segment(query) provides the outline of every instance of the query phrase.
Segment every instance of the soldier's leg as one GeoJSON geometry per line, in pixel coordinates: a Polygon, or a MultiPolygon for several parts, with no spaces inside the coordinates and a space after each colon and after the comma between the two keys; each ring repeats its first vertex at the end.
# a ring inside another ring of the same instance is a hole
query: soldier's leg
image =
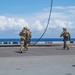
{"type": "Polygon", "coordinates": [[[66,45],[68,51],[69,49],[69,47],[67,42],[66,40],[66,45]]]}
{"type": "Polygon", "coordinates": [[[28,50],[28,46],[27,42],[25,42],[24,49],[26,52],[28,50]]]}
{"type": "Polygon", "coordinates": [[[26,44],[26,48],[28,51],[28,45],[30,44],[30,40],[29,38],[26,44]]]}
{"type": "Polygon", "coordinates": [[[24,42],[24,51],[26,51],[26,39],[24,42]]]}
{"type": "Polygon", "coordinates": [[[28,50],[28,42],[26,45],[26,49],[28,50]]]}
{"type": "Polygon", "coordinates": [[[66,41],[64,41],[64,45],[63,47],[65,50],[66,46],[66,41]]]}
{"type": "Polygon", "coordinates": [[[25,41],[21,41],[21,44],[20,51],[23,52],[24,42],[25,41]]]}

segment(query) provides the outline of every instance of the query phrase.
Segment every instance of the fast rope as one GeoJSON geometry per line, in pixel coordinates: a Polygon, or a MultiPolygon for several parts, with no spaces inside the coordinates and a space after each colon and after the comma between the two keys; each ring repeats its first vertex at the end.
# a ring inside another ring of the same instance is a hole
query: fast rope
{"type": "Polygon", "coordinates": [[[39,39],[32,45],[34,46],[38,41],[42,40],[41,39],[44,35],[47,29],[51,18],[51,14],[52,10],[53,0],[51,0],[51,4],[50,9],[49,13],[50,11],[48,20],[47,25],[43,33],[39,39]]]}

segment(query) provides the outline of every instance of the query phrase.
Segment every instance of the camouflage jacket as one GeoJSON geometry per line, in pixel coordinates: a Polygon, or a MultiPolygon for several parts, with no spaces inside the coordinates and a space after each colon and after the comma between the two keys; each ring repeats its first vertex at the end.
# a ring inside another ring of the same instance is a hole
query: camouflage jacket
{"type": "Polygon", "coordinates": [[[70,40],[70,33],[66,31],[63,31],[61,35],[59,36],[62,37],[63,35],[63,40],[66,41],[70,40]]]}

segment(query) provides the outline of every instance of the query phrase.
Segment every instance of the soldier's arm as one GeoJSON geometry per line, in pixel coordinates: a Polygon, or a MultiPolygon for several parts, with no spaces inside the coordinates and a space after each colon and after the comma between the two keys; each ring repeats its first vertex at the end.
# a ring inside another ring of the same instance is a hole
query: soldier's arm
{"type": "Polygon", "coordinates": [[[62,34],[59,36],[62,37],[63,35],[63,31],[62,34]]]}

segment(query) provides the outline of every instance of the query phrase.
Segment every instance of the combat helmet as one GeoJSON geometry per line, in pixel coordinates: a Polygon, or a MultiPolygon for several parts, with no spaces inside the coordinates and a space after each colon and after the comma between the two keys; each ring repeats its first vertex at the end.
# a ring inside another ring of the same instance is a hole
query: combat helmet
{"type": "Polygon", "coordinates": [[[63,30],[66,30],[66,28],[63,28],[63,30]]]}

